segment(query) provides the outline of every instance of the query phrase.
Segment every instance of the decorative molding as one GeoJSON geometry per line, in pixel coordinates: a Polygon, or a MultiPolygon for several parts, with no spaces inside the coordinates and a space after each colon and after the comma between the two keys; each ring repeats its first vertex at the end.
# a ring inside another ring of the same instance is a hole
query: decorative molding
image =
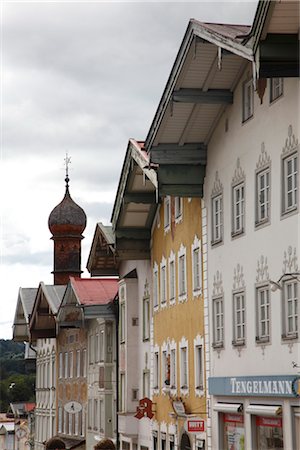
{"type": "Polygon", "coordinates": [[[214,274],[213,289],[213,296],[219,296],[223,295],[224,291],[223,286],[222,274],[218,269],[215,275],[214,274]]]}
{"type": "Polygon", "coordinates": [[[245,287],[244,275],[243,270],[243,266],[242,266],[238,263],[236,268],[234,269],[233,286],[233,290],[235,290],[240,289],[245,287]]]}
{"type": "Polygon", "coordinates": [[[260,258],[257,262],[257,266],[256,273],[257,271],[256,280],[257,283],[270,280],[269,279],[268,264],[267,257],[264,257],[262,254],[260,258]]]}
{"type": "Polygon", "coordinates": [[[294,151],[298,149],[299,146],[298,141],[293,133],[292,125],[289,125],[288,130],[288,137],[286,138],[285,145],[282,150],[282,156],[285,156],[294,151]]]}
{"type": "Polygon", "coordinates": [[[219,176],[218,171],[216,171],[214,184],[213,186],[212,193],[212,197],[213,197],[222,193],[223,191],[223,186],[219,178],[219,176]]]}
{"type": "Polygon", "coordinates": [[[238,184],[243,181],[245,180],[245,173],[241,167],[240,162],[240,158],[237,158],[236,166],[233,178],[232,179],[232,184],[234,185],[238,184]]]}
{"type": "Polygon", "coordinates": [[[284,251],[283,267],[282,272],[283,274],[288,273],[298,272],[298,267],[296,249],[295,247],[293,251],[292,246],[289,246],[287,251],[284,251]]]}
{"type": "Polygon", "coordinates": [[[269,166],[271,162],[271,159],[265,149],[265,144],[266,143],[262,142],[261,147],[261,153],[260,153],[258,161],[256,165],[256,169],[259,170],[263,169],[269,166]]]}

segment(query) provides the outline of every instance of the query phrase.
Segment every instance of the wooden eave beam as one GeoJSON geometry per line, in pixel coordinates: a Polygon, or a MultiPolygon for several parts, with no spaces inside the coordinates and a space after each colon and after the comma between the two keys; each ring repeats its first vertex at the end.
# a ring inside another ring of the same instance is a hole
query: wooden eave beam
{"type": "Polygon", "coordinates": [[[259,74],[261,78],[286,77],[299,77],[299,43],[297,35],[273,34],[268,34],[265,40],[261,41],[259,46],[260,56],[259,74]]]}
{"type": "Polygon", "coordinates": [[[205,91],[201,89],[187,88],[182,88],[172,94],[172,100],[175,102],[187,103],[191,103],[212,104],[233,104],[233,94],[230,90],[224,89],[209,89],[205,91]]]}
{"type": "Polygon", "coordinates": [[[181,164],[183,165],[162,165],[158,168],[159,196],[168,195],[187,197],[203,197],[203,188],[205,173],[205,165],[193,165],[195,166],[181,164]]]}
{"type": "Polygon", "coordinates": [[[165,165],[163,164],[180,165],[184,164],[189,165],[206,164],[207,156],[207,146],[203,143],[196,144],[186,144],[182,145],[172,144],[160,144],[151,148],[150,153],[151,162],[156,164],[165,165]]]}
{"type": "Polygon", "coordinates": [[[126,204],[130,203],[145,204],[152,204],[156,203],[156,197],[155,192],[129,192],[124,194],[123,199],[124,203],[126,204]]]}
{"type": "Polygon", "coordinates": [[[144,228],[126,227],[118,228],[117,228],[115,233],[117,241],[121,238],[131,239],[136,240],[146,240],[150,239],[151,235],[151,231],[147,229],[144,228]]]}

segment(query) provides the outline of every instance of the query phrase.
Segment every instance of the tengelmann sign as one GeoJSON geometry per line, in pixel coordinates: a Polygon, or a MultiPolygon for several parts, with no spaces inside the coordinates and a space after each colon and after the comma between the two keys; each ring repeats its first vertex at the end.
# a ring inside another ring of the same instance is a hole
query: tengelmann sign
{"type": "Polygon", "coordinates": [[[292,375],[287,375],[285,376],[260,376],[238,377],[213,377],[209,378],[209,394],[216,395],[245,396],[264,397],[298,397],[300,393],[300,377],[292,375]]]}

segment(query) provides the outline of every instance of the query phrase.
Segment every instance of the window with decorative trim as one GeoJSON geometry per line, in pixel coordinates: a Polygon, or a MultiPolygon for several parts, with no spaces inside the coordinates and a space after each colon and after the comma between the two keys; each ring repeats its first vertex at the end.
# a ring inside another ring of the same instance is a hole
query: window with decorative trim
{"type": "Polygon", "coordinates": [[[271,78],[270,81],[270,103],[277,99],[283,95],[283,89],[284,79],[282,78],[271,78]]]}
{"type": "Polygon", "coordinates": [[[177,365],[176,360],[176,344],[177,343],[173,342],[170,347],[170,386],[171,392],[174,396],[175,393],[176,395],[177,387],[177,375],[176,370],[177,365]],[[173,392],[171,391],[175,391],[176,392],[173,392]]]}
{"type": "Polygon", "coordinates": [[[167,280],[166,265],[166,261],[164,257],[160,265],[160,298],[161,306],[165,305],[166,304],[167,296],[167,280]]]}
{"type": "Polygon", "coordinates": [[[176,282],[175,273],[176,275],[175,266],[175,256],[173,252],[172,251],[169,257],[169,300],[170,304],[173,304],[176,300],[176,282]]]}
{"type": "Polygon", "coordinates": [[[245,345],[245,339],[246,335],[245,334],[246,330],[245,329],[246,325],[245,306],[245,291],[234,292],[233,295],[233,345],[237,346],[238,345],[245,345]]]}
{"type": "Polygon", "coordinates": [[[187,298],[187,294],[186,267],[186,249],[182,244],[178,253],[178,287],[179,301],[185,300],[187,298]]]}
{"type": "Polygon", "coordinates": [[[175,222],[178,223],[181,219],[182,221],[183,207],[183,199],[180,197],[175,197],[174,200],[175,218],[175,222]]]}
{"type": "Polygon", "coordinates": [[[213,347],[216,348],[220,348],[224,347],[224,322],[223,301],[223,297],[215,297],[217,298],[213,298],[213,347]]]}
{"type": "Polygon", "coordinates": [[[153,359],[153,388],[154,390],[158,390],[159,388],[159,351],[157,348],[154,350],[153,359]]]}
{"type": "Polygon", "coordinates": [[[253,116],[254,104],[254,99],[253,80],[251,79],[244,81],[243,86],[243,122],[247,121],[247,120],[253,116]]]}
{"type": "Polygon", "coordinates": [[[69,357],[68,352],[65,352],[64,355],[64,378],[68,378],[69,374],[69,364],[68,366],[69,357]]]}
{"type": "Polygon", "coordinates": [[[270,341],[270,292],[269,285],[264,285],[256,288],[256,341],[259,343],[264,343],[270,341]]]}
{"type": "Polygon", "coordinates": [[[143,398],[150,398],[150,371],[145,369],[143,372],[143,398]]]}
{"type": "Polygon", "coordinates": [[[76,352],[76,377],[80,377],[81,375],[80,367],[81,363],[81,352],[82,351],[78,350],[76,352]]]}
{"type": "Polygon", "coordinates": [[[161,374],[162,378],[161,380],[163,389],[164,388],[169,388],[170,384],[170,356],[166,345],[165,344],[162,348],[161,357],[162,358],[161,365],[161,374]]]}
{"type": "Polygon", "coordinates": [[[93,406],[93,428],[96,432],[98,429],[98,399],[94,399],[93,406]]]}
{"type": "Polygon", "coordinates": [[[188,348],[185,344],[185,346],[180,346],[180,390],[183,391],[187,391],[188,389],[188,348]]]}
{"type": "Polygon", "coordinates": [[[216,244],[222,242],[223,238],[223,195],[222,193],[213,197],[212,198],[212,244],[216,244]]]}
{"type": "Polygon", "coordinates": [[[244,232],[245,228],[245,184],[246,183],[242,182],[232,187],[232,236],[240,235],[244,232]]]}
{"type": "Polygon", "coordinates": [[[202,337],[198,335],[194,340],[194,354],[195,384],[196,395],[203,395],[204,385],[204,346],[203,338],[202,337]]]}
{"type": "Polygon", "coordinates": [[[299,153],[295,152],[287,156],[282,159],[283,186],[283,201],[282,214],[286,214],[293,211],[297,210],[298,202],[298,154],[299,153]]]}
{"type": "Polygon", "coordinates": [[[262,170],[261,170],[256,173],[256,226],[269,222],[270,218],[270,167],[268,167],[262,170]]]}
{"type": "Polygon", "coordinates": [[[171,205],[170,196],[166,196],[164,199],[164,228],[165,232],[169,231],[170,230],[171,218],[171,205]]]}
{"type": "Polygon", "coordinates": [[[298,280],[292,279],[286,279],[283,283],[282,296],[283,316],[283,333],[282,335],[283,339],[293,339],[298,337],[298,280]]]}
{"type": "Polygon", "coordinates": [[[63,429],[63,409],[60,405],[58,408],[58,432],[61,433],[62,433],[63,429]]]}
{"type": "Polygon", "coordinates": [[[158,307],[158,296],[159,292],[158,285],[158,268],[157,263],[154,263],[153,274],[153,305],[154,309],[158,307]]]}
{"type": "Polygon", "coordinates": [[[146,341],[150,339],[150,299],[148,295],[143,298],[143,341],[146,341]]]}
{"type": "Polygon", "coordinates": [[[69,377],[72,378],[73,378],[73,370],[74,362],[73,357],[74,359],[74,354],[72,350],[69,354],[69,377]]]}
{"type": "Polygon", "coordinates": [[[59,377],[60,379],[63,378],[63,354],[61,351],[59,354],[59,377]]]}
{"type": "Polygon", "coordinates": [[[83,349],[82,354],[82,376],[85,377],[86,377],[87,373],[87,350],[85,349],[83,349]]]}
{"type": "Polygon", "coordinates": [[[120,373],[120,390],[119,407],[119,411],[121,412],[125,412],[126,408],[125,400],[126,398],[126,393],[125,388],[126,390],[125,381],[125,373],[120,373]]]}
{"type": "Polygon", "coordinates": [[[126,308],[124,300],[120,305],[120,342],[123,343],[125,342],[126,330],[126,308]]]}
{"type": "Polygon", "coordinates": [[[196,296],[201,294],[202,284],[202,263],[201,242],[196,235],[194,241],[191,247],[192,259],[192,269],[193,291],[193,295],[196,296]]]}

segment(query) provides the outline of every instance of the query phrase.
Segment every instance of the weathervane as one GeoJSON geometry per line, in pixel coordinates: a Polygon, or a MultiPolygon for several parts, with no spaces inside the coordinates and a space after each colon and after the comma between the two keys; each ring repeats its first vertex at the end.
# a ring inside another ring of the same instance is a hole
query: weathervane
{"type": "Polygon", "coordinates": [[[71,157],[69,157],[67,151],[66,153],[66,157],[64,159],[66,171],[66,175],[65,182],[66,180],[66,185],[67,189],[69,187],[68,182],[69,184],[69,174],[68,176],[69,170],[69,166],[71,163],[71,157]]]}

